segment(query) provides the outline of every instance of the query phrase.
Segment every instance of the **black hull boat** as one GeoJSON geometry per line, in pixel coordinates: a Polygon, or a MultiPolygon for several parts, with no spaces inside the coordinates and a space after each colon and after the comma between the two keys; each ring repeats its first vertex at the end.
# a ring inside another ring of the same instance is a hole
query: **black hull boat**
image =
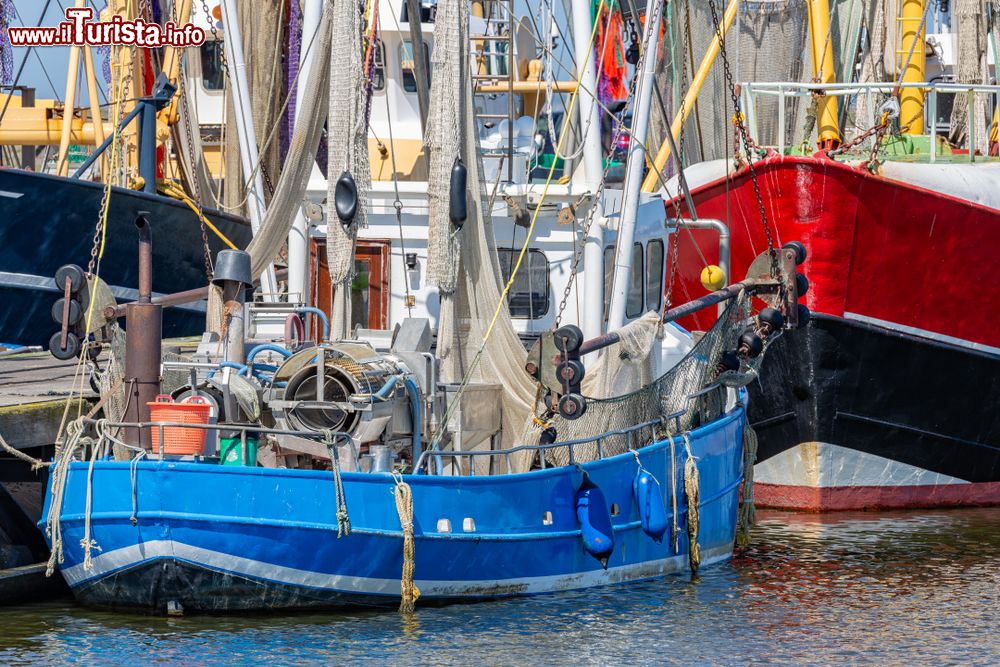
{"type": "MultiPolygon", "coordinates": [[[[53,276],[60,266],[69,262],[85,267],[89,263],[105,185],[100,183],[12,169],[0,169],[0,342],[43,346],[60,326],[52,320],[51,307],[63,290],[57,289],[53,276]]],[[[137,299],[138,267],[135,257],[135,219],[139,212],[146,212],[158,241],[154,246],[153,294],[163,294],[204,287],[207,281],[201,228],[197,215],[183,202],[156,194],[114,187],[110,198],[106,244],[99,276],[109,284],[119,303],[137,299]]],[[[164,337],[195,335],[204,329],[205,301],[166,309],[163,318],[164,337]]],[[[250,242],[251,229],[243,218],[205,208],[205,216],[234,244],[242,249],[250,242]]],[[[209,229],[208,240],[212,256],[228,246],[209,229]]]]}

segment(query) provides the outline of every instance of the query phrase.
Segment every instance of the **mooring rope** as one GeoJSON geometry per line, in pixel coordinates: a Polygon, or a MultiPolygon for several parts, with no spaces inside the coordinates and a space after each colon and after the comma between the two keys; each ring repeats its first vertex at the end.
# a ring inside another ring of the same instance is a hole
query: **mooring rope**
{"type": "Polygon", "coordinates": [[[697,572],[701,562],[700,547],[698,543],[698,535],[700,527],[700,486],[699,473],[696,461],[691,452],[688,434],[683,434],[687,456],[684,471],[684,484],[687,503],[687,527],[689,554],[689,564],[692,572],[697,572]]]}
{"type": "Polygon", "coordinates": [[[748,422],[744,430],[744,450],[743,454],[744,476],[742,490],[742,499],[738,516],[737,545],[746,546],[750,543],[750,530],[756,523],[754,499],[754,466],[757,455],[758,443],[757,434],[748,422]]]}
{"type": "Polygon", "coordinates": [[[64,562],[63,544],[61,526],[61,515],[65,489],[69,468],[73,455],[77,448],[91,439],[82,437],[83,427],[79,419],[68,423],[66,427],[66,432],[69,437],[64,447],[59,452],[51,472],[51,500],[48,513],[46,517],[46,534],[49,538],[51,544],[50,555],[46,569],[46,576],[50,577],[54,572],[56,565],[64,562]]]}
{"type": "Polygon", "coordinates": [[[399,473],[394,472],[392,475],[395,482],[394,490],[395,502],[403,534],[403,561],[401,581],[401,600],[399,609],[400,613],[412,613],[415,608],[415,604],[420,592],[414,584],[414,562],[415,552],[413,522],[413,499],[411,487],[405,482],[399,473]]]}
{"type": "Polygon", "coordinates": [[[331,463],[335,486],[336,512],[338,531],[338,539],[350,535],[351,527],[342,478],[339,454],[332,431],[327,431],[324,435],[324,442],[330,451],[331,463]]]}
{"type": "Polygon", "coordinates": [[[91,520],[93,499],[93,472],[100,448],[99,444],[95,443],[91,447],[91,455],[87,475],[84,524],[84,535],[80,543],[84,550],[84,556],[83,567],[86,572],[93,568],[92,549],[102,551],[96,540],[92,538],[92,524],[91,520]]]}
{"type": "Polygon", "coordinates": [[[671,482],[671,509],[672,519],[671,534],[672,552],[676,554],[679,550],[678,500],[676,488],[677,484],[675,443],[673,434],[670,436],[671,482]]]}
{"type": "Polygon", "coordinates": [[[31,464],[33,472],[43,467],[54,465],[50,462],[46,462],[35,458],[13,447],[6,442],[2,436],[0,436],[0,449],[2,449],[16,458],[31,464]]]}

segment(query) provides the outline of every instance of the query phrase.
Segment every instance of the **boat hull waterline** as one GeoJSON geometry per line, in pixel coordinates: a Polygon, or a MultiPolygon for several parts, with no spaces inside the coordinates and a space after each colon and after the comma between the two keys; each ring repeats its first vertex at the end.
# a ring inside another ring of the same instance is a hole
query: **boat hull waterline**
{"type": "MultiPolygon", "coordinates": [[[[395,479],[388,473],[342,473],[351,534],[338,539],[334,480],[331,472],[248,468],[169,460],[139,462],[135,467],[135,525],[130,462],[98,461],[93,465],[91,523],[93,567],[85,568],[82,542],[85,532],[88,462],[70,464],[61,517],[65,560],[59,568],[79,601],[92,606],[163,613],[169,603],[191,613],[398,605],[403,561],[403,538],[394,498],[395,479]]],[[[686,453],[682,438],[676,437],[674,447],[679,530],[676,551],[668,533],[659,544],[643,532],[631,489],[638,467],[632,452],[585,464],[510,475],[454,477],[406,474],[403,478],[412,488],[415,538],[415,582],[421,604],[538,594],[653,578],[688,568],[683,470],[686,453]],[[602,490],[611,512],[615,546],[606,569],[585,550],[573,500],[585,474],[602,490]]],[[[699,465],[701,497],[699,542],[703,565],[729,558],[733,547],[742,470],[743,407],[689,434],[691,449],[699,465]]],[[[637,451],[643,466],[659,478],[667,512],[671,506],[670,441],[660,441],[637,451]]]]}

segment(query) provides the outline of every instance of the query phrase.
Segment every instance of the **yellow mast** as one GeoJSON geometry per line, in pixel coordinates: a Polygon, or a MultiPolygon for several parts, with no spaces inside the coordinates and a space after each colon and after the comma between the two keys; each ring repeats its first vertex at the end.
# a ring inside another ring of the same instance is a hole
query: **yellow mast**
{"type": "MultiPolygon", "coordinates": [[[[680,108],[671,125],[670,131],[675,140],[680,136],[680,131],[695,105],[696,100],[720,50],[720,41],[717,34],[712,40],[685,95],[680,108]]],[[[659,148],[653,162],[654,167],[648,172],[642,184],[642,192],[652,192],[658,186],[658,174],[663,172],[670,154],[670,140],[665,140],[659,148]]],[[[730,0],[722,20],[721,32],[724,39],[737,14],[739,0],[730,0]]]]}
{"type": "MultiPolygon", "coordinates": [[[[900,35],[900,46],[897,52],[897,64],[902,71],[901,82],[906,83],[923,82],[925,78],[925,66],[926,62],[925,41],[926,26],[923,20],[926,0],[901,0],[900,15],[898,19],[900,35]]],[[[903,88],[900,92],[900,127],[902,132],[911,135],[921,135],[924,131],[924,111],[923,90],[916,88],[903,88]]]]}
{"type": "MultiPolygon", "coordinates": [[[[71,136],[71,121],[74,115],[76,98],[77,79],[79,72],[79,61],[81,48],[77,46],[70,46],[66,91],[64,101],[64,119],[58,156],[57,173],[61,176],[68,176],[68,158],[71,136]]],[[[76,0],[75,7],[79,9],[85,7],[85,0],[76,0]]]]}
{"type": "MultiPolygon", "coordinates": [[[[834,58],[830,25],[829,0],[807,0],[809,31],[813,68],[814,82],[827,84],[835,82],[834,58]]],[[[837,147],[841,142],[838,124],[838,111],[836,97],[821,95],[816,98],[816,112],[818,143],[819,148],[825,150],[837,147]]]]}

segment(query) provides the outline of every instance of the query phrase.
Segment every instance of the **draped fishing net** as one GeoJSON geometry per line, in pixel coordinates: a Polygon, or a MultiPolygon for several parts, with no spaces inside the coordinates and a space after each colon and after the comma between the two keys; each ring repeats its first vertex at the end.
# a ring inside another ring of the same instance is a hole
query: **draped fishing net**
{"type": "MultiPolygon", "coordinates": [[[[736,20],[726,35],[725,46],[734,82],[810,82],[813,77],[808,28],[808,9],[805,0],[751,0],[740,4],[736,20]]],[[[685,2],[672,5],[668,33],[665,38],[664,63],[657,82],[665,94],[665,103],[678,110],[687,85],[716,34],[716,27],[707,2],[685,2]]],[[[733,99],[724,75],[724,64],[720,55],[712,67],[683,131],[683,146],[679,146],[686,164],[731,156],[733,152],[733,99]]],[[[835,81],[851,80],[856,51],[860,47],[864,22],[870,23],[877,4],[861,0],[830,0],[830,29],[824,40],[834,59],[835,81]]],[[[810,97],[788,97],[785,101],[785,146],[792,146],[815,139],[815,112],[810,97]]],[[[779,137],[779,97],[772,95],[757,95],[753,110],[743,109],[753,120],[754,140],[763,145],[777,145],[779,137]]],[[[715,0],[718,18],[722,20],[727,2],[715,0]]]]}
{"type": "Polygon", "coordinates": [[[354,278],[354,249],[358,229],[367,225],[368,192],[370,188],[370,170],[368,148],[368,97],[365,80],[362,8],[357,2],[335,2],[333,6],[330,60],[328,139],[328,211],[332,212],[337,182],[344,172],[350,173],[356,183],[358,206],[354,221],[345,228],[335,215],[327,215],[327,259],[334,292],[330,334],[333,339],[347,338],[351,331],[350,281],[354,278]]]}
{"type": "MultiPolygon", "coordinates": [[[[736,20],[726,35],[725,46],[734,82],[761,81],[799,81],[808,76],[808,14],[805,0],[758,0],[741,3],[736,20]]],[[[733,104],[724,73],[721,54],[712,67],[699,96],[696,108],[685,125],[683,152],[686,164],[731,156],[733,151],[733,104]]],[[[717,33],[709,5],[703,2],[685,2],[675,10],[675,26],[673,32],[675,71],[687,63],[687,82],[717,33]]],[[[777,98],[761,96],[756,111],[758,136],[754,137],[761,144],[777,143],[777,98]]],[[[792,137],[804,122],[806,107],[799,98],[788,98],[786,109],[786,137],[792,137]]],[[[716,0],[717,13],[721,21],[727,2],[716,0]]],[[[685,91],[676,91],[676,107],[685,91]]]]}
{"type": "MultiPolygon", "coordinates": [[[[732,300],[710,330],[704,333],[691,350],[679,363],[655,380],[627,394],[600,398],[588,398],[586,413],[576,420],[566,420],[557,415],[552,421],[559,442],[595,437],[599,434],[624,430],[648,422],[658,423],[637,430],[628,435],[609,435],[596,442],[572,446],[572,459],[569,447],[559,447],[546,451],[546,462],[551,465],[565,465],[619,454],[645,445],[656,439],[684,432],[718,418],[725,410],[726,389],[721,386],[699,394],[704,389],[715,383],[718,376],[718,365],[723,352],[736,349],[739,336],[750,321],[751,298],[744,293],[732,300]]],[[[635,354],[642,350],[633,345],[607,347],[601,354],[607,358],[602,363],[620,367],[623,354],[635,354]]],[[[647,356],[655,347],[649,330],[659,326],[650,317],[633,323],[648,330],[644,334],[647,356]]],[[[641,357],[625,363],[644,364],[645,359],[641,357]]],[[[755,372],[759,358],[751,363],[750,371],[755,372]]]]}
{"type": "MultiPolygon", "coordinates": [[[[308,181],[325,121],[329,97],[323,94],[306,95],[300,102],[300,114],[291,141],[284,168],[279,179],[260,228],[246,250],[251,254],[253,275],[260,275],[279,253],[303,201],[308,181]]],[[[324,91],[329,89],[330,68],[320,65],[329,59],[331,39],[331,23],[332,2],[327,2],[324,9],[322,21],[317,31],[313,47],[316,66],[311,68],[306,89],[313,91],[324,91]]]]}

